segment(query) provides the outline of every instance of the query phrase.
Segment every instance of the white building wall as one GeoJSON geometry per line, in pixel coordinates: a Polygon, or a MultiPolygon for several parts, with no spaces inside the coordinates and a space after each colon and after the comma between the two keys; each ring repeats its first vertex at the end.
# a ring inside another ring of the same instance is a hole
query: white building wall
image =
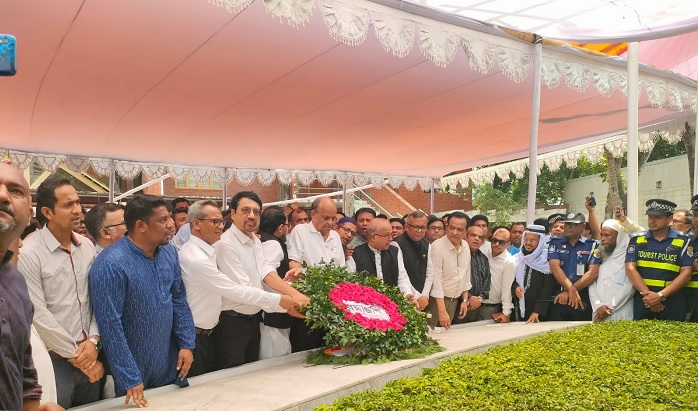
{"type": "MultiPolygon", "coordinates": [[[[638,211],[639,219],[641,224],[646,222],[645,213],[645,202],[652,198],[663,198],[675,202],[679,208],[690,208],[691,192],[687,156],[683,155],[676,157],[646,163],[639,176],[638,211]]],[[[569,180],[565,186],[563,201],[570,206],[570,210],[577,210],[586,214],[584,203],[585,197],[593,191],[597,202],[597,214],[601,219],[605,208],[608,189],[608,183],[603,181],[599,175],[595,175],[569,180]]],[[[625,176],[627,171],[624,167],[621,172],[625,176]]]]}

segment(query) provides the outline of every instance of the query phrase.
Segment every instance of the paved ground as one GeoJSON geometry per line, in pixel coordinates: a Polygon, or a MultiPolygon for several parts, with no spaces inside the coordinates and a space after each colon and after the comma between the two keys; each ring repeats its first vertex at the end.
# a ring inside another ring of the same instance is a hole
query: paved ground
{"type": "MultiPolygon", "coordinates": [[[[447,350],[423,359],[398,361],[386,364],[339,367],[325,366],[304,366],[305,353],[299,353],[280,358],[266,360],[189,379],[191,387],[182,389],[175,386],[171,386],[145,391],[151,410],[287,410],[308,410],[322,403],[330,403],[335,399],[353,392],[383,386],[386,382],[406,376],[417,374],[422,368],[435,366],[438,360],[458,353],[483,351],[490,347],[537,334],[585,324],[584,322],[551,322],[527,325],[522,323],[498,324],[488,321],[459,326],[432,335],[447,350]]],[[[87,407],[75,408],[83,410],[124,410],[123,397],[96,403],[87,407]]]]}

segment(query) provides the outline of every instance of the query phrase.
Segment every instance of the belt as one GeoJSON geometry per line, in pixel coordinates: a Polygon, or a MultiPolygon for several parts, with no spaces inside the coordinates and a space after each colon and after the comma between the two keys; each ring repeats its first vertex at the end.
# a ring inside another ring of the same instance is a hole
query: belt
{"type": "Polygon", "coordinates": [[[210,336],[214,330],[212,329],[204,329],[197,327],[195,329],[196,335],[210,336]]]}
{"type": "Polygon", "coordinates": [[[261,319],[261,310],[258,312],[254,314],[245,314],[237,312],[233,310],[225,310],[227,311],[223,311],[220,313],[231,317],[235,317],[251,319],[261,319]]]}
{"type": "Polygon", "coordinates": [[[501,303],[481,303],[481,306],[488,307],[496,307],[501,306],[501,303]]]}
{"type": "Polygon", "coordinates": [[[657,287],[665,287],[673,282],[670,280],[663,280],[647,279],[643,278],[643,282],[648,286],[657,287]]]}
{"type": "Polygon", "coordinates": [[[456,300],[460,298],[460,296],[451,297],[445,296],[444,295],[444,300],[445,300],[449,299],[448,300],[452,301],[456,300]]]}

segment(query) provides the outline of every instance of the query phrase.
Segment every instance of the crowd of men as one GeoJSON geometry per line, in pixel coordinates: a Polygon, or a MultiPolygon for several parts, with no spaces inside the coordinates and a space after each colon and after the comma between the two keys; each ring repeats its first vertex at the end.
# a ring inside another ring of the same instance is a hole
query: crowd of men
{"type": "Polygon", "coordinates": [[[618,207],[614,218],[599,224],[591,203],[587,201],[588,221],[583,213],[556,214],[529,225],[522,223],[492,227],[484,214],[471,217],[459,210],[440,218],[415,210],[402,218],[390,218],[363,207],[350,218],[340,212],[331,198],[315,199],[310,210],[272,206],[264,208],[259,195],[247,190],[234,195],[225,214],[214,200],[190,202],[182,197],[169,202],[157,196],[137,195],[124,206],[105,202],[85,212],[75,189],[67,179],[46,179],[37,189],[36,214],[38,225],[27,231],[32,211],[28,183],[14,167],[0,162],[0,251],[5,255],[0,275],[3,338],[6,318],[10,323],[9,338],[0,339],[3,352],[13,356],[0,369],[0,409],[38,409],[41,390],[32,360],[32,348],[47,351],[55,382],[55,404],[46,403],[44,409],[68,408],[116,395],[140,407],[149,405],[143,390],[169,384],[188,385],[187,377],[323,346],[324,331],[308,327],[300,311],[311,301],[290,284],[304,274],[304,268],[331,261],[353,272],[364,272],[400,289],[417,310],[426,311],[429,326],[450,328],[452,324],[489,320],[500,322],[579,321],[653,318],[698,321],[698,277],[694,272],[694,222],[698,223],[698,195],[692,199],[693,210],[675,210],[676,204],[660,199],[647,201],[648,231],[626,218],[618,207]],[[29,344],[32,321],[42,342],[41,347],[29,344]],[[20,249],[16,268],[10,258],[20,249]]]}

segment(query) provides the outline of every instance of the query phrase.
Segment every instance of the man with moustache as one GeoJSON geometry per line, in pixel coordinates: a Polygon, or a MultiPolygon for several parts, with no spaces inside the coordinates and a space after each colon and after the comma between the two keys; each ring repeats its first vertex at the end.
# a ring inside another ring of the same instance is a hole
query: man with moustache
{"type": "Polygon", "coordinates": [[[490,317],[496,322],[500,322],[505,323],[510,321],[513,308],[513,303],[511,291],[511,287],[515,280],[516,260],[508,251],[507,246],[509,245],[510,231],[505,227],[494,227],[491,238],[490,237],[491,249],[485,252],[488,259],[491,276],[491,284],[488,298],[483,300],[483,307],[494,307],[494,312],[490,317]]]}
{"type": "Polygon", "coordinates": [[[101,347],[100,336],[92,309],[92,304],[88,286],[88,273],[96,255],[95,247],[89,239],[75,232],[80,224],[82,210],[77,192],[67,179],[48,178],[37,188],[37,216],[43,228],[26,239],[20,253],[17,269],[25,275],[34,308],[34,325],[51,356],[55,374],[58,403],[65,408],[86,404],[99,400],[100,392],[100,381],[104,372],[104,367],[97,357],[101,347]]]}
{"type": "Polygon", "coordinates": [[[349,244],[353,239],[357,233],[356,222],[353,218],[349,217],[341,217],[337,222],[337,226],[335,231],[339,234],[346,260],[352,255],[354,248],[352,247],[348,247],[349,244]]]}
{"type": "Polygon", "coordinates": [[[349,247],[353,248],[366,242],[368,234],[367,233],[368,228],[368,224],[377,216],[376,211],[368,207],[364,207],[357,210],[354,216],[357,226],[357,234],[353,239],[349,245],[349,247]]]}
{"type": "Polygon", "coordinates": [[[251,298],[240,299],[224,298],[219,318],[218,328],[214,336],[218,368],[228,368],[259,360],[261,338],[260,325],[262,318],[262,309],[272,312],[282,312],[302,306],[289,296],[263,291],[263,282],[272,288],[283,293],[283,286],[289,287],[275,272],[265,269],[265,256],[262,243],[256,234],[260,221],[262,202],[256,193],[249,191],[243,191],[235,194],[230,201],[231,218],[233,223],[230,229],[222,234],[220,240],[214,244],[217,265],[221,272],[245,290],[245,295],[251,298]]]}
{"type": "Polygon", "coordinates": [[[30,344],[33,309],[24,277],[11,262],[13,254],[9,249],[12,243],[19,240],[21,233],[28,224],[32,214],[29,186],[18,169],[4,162],[0,162],[0,255],[2,259],[0,266],[0,295],[2,299],[0,306],[0,316],[7,325],[0,340],[0,348],[3,358],[0,362],[0,409],[15,410],[39,410],[62,409],[54,404],[39,405],[43,390],[38,382],[37,371],[32,360],[32,348],[30,344]]]}
{"type": "Polygon", "coordinates": [[[193,360],[193,349],[195,345],[195,328],[187,301],[176,249],[169,242],[173,222],[165,200],[149,195],[138,195],[127,204],[124,214],[128,235],[101,252],[90,270],[90,287],[96,319],[102,333],[105,352],[115,384],[116,396],[125,395],[126,405],[132,398],[138,407],[148,406],[143,389],[158,387],[174,383],[182,387],[189,386],[186,377],[193,360]]]}

